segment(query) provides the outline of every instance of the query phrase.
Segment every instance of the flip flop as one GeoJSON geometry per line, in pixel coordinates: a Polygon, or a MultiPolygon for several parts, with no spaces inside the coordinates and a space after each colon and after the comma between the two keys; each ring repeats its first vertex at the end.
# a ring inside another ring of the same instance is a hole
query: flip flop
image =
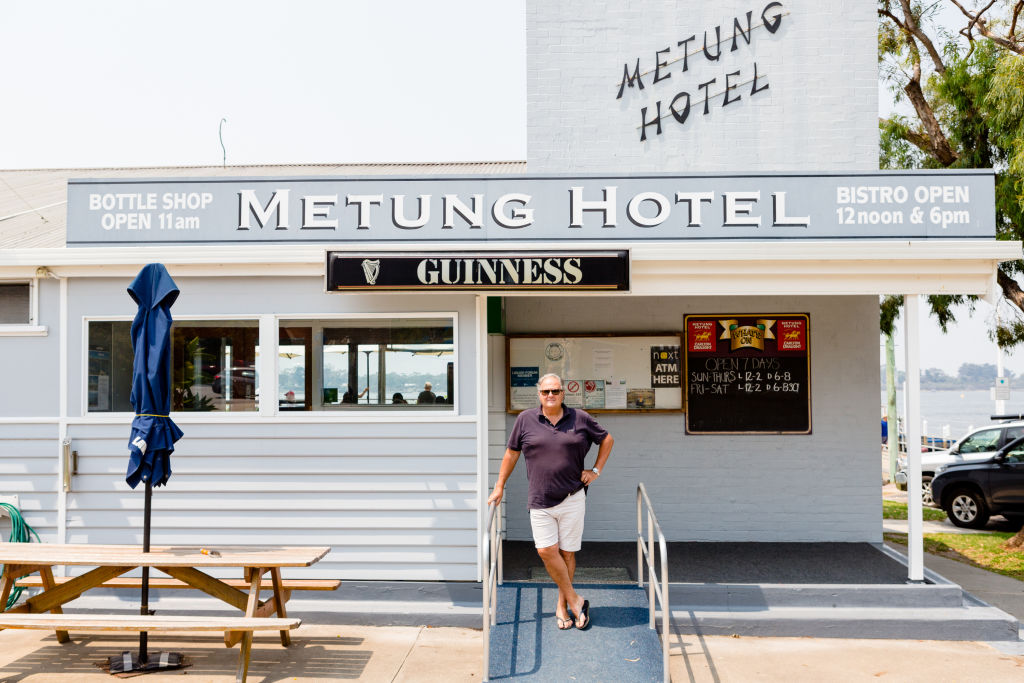
{"type": "Polygon", "coordinates": [[[573,619],[569,618],[561,618],[556,615],[556,619],[557,625],[559,630],[568,630],[574,627],[575,624],[573,619]]]}
{"type": "Polygon", "coordinates": [[[583,604],[577,616],[576,629],[585,630],[590,627],[589,610],[589,600],[584,600],[583,604]],[[581,626],[578,622],[581,618],[583,622],[581,626]]]}

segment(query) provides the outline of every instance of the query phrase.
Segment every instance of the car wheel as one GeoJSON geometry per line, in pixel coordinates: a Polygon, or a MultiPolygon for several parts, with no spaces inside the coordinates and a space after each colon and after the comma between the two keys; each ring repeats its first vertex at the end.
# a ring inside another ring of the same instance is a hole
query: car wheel
{"type": "Polygon", "coordinates": [[[933,479],[932,475],[923,474],[922,477],[922,503],[926,506],[935,507],[935,502],[933,498],[931,484],[933,479]]]}
{"type": "Polygon", "coordinates": [[[958,489],[950,497],[946,508],[947,516],[954,525],[963,528],[970,528],[974,529],[983,528],[989,519],[989,513],[984,501],[978,492],[967,489],[958,489]]]}

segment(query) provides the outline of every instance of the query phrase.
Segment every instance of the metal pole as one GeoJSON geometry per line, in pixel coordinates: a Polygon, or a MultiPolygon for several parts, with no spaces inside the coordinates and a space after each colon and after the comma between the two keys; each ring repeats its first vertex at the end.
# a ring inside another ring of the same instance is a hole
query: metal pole
{"type": "MultiPolygon", "coordinates": [[[[144,516],[143,552],[149,553],[150,549],[152,484],[147,478],[145,491],[144,516]]],[[[149,615],[148,601],[149,597],[149,567],[145,565],[142,569],[141,604],[140,615],[145,616],[149,615]]],[[[139,660],[142,665],[146,664],[148,660],[148,635],[147,631],[140,631],[139,660]]]]}
{"type": "Polygon", "coordinates": [[[648,575],[649,609],[649,629],[656,629],[656,606],[655,585],[656,579],[653,562],[654,554],[654,527],[653,512],[648,508],[648,551],[647,553],[649,574],[648,575]]]}

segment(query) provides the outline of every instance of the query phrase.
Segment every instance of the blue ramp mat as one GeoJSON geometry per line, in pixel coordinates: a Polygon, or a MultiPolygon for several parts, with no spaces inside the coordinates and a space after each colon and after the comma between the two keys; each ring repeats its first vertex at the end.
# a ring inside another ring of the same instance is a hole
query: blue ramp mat
{"type": "Polygon", "coordinates": [[[551,583],[506,583],[498,587],[497,624],[491,628],[489,674],[492,681],[581,682],[661,682],[663,678],[661,646],[657,632],[648,627],[648,609],[646,593],[635,586],[619,585],[576,585],[578,593],[590,602],[591,627],[583,632],[576,629],[558,630],[554,614],[558,589],[551,583]]]}

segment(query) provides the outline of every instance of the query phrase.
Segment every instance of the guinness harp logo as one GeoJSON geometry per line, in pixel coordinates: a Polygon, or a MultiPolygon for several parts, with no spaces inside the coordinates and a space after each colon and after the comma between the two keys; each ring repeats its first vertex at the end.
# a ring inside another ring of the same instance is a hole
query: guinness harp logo
{"type": "Polygon", "coordinates": [[[376,259],[372,260],[368,259],[364,259],[361,264],[367,284],[371,285],[375,285],[380,271],[380,259],[376,259]]]}

